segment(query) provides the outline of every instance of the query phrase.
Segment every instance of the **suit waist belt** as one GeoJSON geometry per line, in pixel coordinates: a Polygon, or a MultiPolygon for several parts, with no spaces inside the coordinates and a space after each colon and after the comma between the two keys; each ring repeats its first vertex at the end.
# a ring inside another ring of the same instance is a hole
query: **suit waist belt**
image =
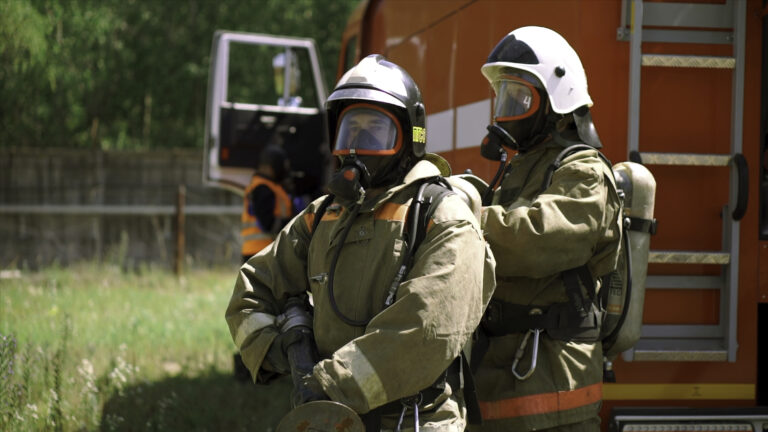
{"type": "Polygon", "coordinates": [[[596,306],[592,305],[584,314],[579,313],[570,302],[558,303],[544,306],[528,305],[521,305],[494,299],[489,304],[481,322],[481,327],[488,336],[495,337],[518,333],[524,333],[532,329],[540,329],[545,331],[551,338],[569,341],[592,342],[599,340],[600,332],[601,313],[596,306]]]}
{"type": "Polygon", "coordinates": [[[572,390],[538,394],[511,398],[494,401],[480,401],[480,407],[483,420],[503,419],[541,414],[545,414],[577,408],[599,402],[602,398],[602,383],[598,382],[594,384],[572,390]]]}

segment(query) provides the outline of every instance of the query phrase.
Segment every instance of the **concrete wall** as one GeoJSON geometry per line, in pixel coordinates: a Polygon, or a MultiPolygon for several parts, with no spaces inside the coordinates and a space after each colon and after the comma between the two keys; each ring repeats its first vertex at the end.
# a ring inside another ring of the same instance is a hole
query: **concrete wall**
{"type": "Polygon", "coordinates": [[[202,150],[116,151],[52,149],[0,149],[0,268],[35,268],[56,263],[63,265],[82,260],[108,260],[129,268],[148,264],[172,268],[176,254],[176,207],[180,184],[185,187],[185,257],[187,265],[237,265],[240,259],[239,244],[239,211],[243,198],[231,192],[202,186],[202,150]]]}

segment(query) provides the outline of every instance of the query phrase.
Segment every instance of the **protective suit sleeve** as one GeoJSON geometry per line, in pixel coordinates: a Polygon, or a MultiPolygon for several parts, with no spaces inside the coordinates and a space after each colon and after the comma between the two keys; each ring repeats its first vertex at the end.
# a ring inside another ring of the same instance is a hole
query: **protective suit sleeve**
{"type": "Polygon", "coordinates": [[[284,229],[280,231],[274,242],[252,257],[241,267],[225,316],[233,340],[240,351],[244,362],[256,381],[267,351],[279,332],[274,324],[275,317],[282,311],[285,301],[288,297],[300,295],[307,291],[306,264],[307,247],[311,238],[306,223],[305,212],[313,212],[316,208],[315,202],[303,212],[288,223],[284,229]]]}
{"type": "Polygon", "coordinates": [[[480,320],[494,287],[493,275],[494,261],[471,212],[457,195],[445,197],[438,208],[427,235],[414,256],[414,264],[397,291],[396,301],[373,318],[362,335],[338,349],[331,357],[318,363],[313,373],[331,398],[349,406],[358,412],[363,413],[394,400],[414,394],[430,386],[458,355],[480,320]]]}
{"type": "Polygon", "coordinates": [[[600,258],[600,242],[611,242],[618,238],[618,199],[608,175],[608,168],[594,152],[580,152],[565,159],[563,165],[555,171],[550,186],[533,200],[518,199],[510,206],[493,205],[482,209],[483,230],[496,259],[505,264],[497,269],[497,276],[541,278],[585,264],[594,256],[598,262],[600,258]]]}

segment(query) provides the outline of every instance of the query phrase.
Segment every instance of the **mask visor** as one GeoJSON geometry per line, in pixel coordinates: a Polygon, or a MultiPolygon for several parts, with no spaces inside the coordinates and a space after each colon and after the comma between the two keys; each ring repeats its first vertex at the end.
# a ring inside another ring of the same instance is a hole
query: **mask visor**
{"type": "Polygon", "coordinates": [[[333,155],[355,154],[362,155],[393,155],[398,152],[402,144],[402,132],[401,127],[393,114],[377,106],[369,104],[356,104],[348,107],[341,113],[336,134],[333,155]]]}
{"type": "Polygon", "coordinates": [[[538,110],[540,103],[540,97],[539,93],[533,85],[526,80],[513,76],[504,76],[493,83],[493,88],[496,94],[494,112],[494,118],[496,122],[502,122],[518,120],[526,118],[532,115],[538,110]]]}

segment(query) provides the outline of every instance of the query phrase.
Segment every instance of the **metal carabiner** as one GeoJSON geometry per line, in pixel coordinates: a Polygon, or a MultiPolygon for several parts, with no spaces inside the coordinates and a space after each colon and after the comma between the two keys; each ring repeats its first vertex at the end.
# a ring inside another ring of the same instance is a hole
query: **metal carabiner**
{"type": "Polygon", "coordinates": [[[403,407],[400,414],[399,419],[394,431],[397,432],[401,432],[402,431],[401,427],[406,413],[409,408],[412,408],[414,412],[414,432],[419,432],[420,429],[419,424],[419,407],[423,401],[423,394],[420,392],[414,396],[402,398],[400,401],[403,407]]]}
{"type": "MultiPolygon", "coordinates": [[[[528,379],[536,369],[541,329],[529,329],[522,341],[515,354],[515,357],[511,366],[511,371],[516,378],[522,381],[528,379]],[[532,333],[534,337],[530,368],[524,373],[519,373],[516,369],[525,352],[526,347],[532,333]]],[[[538,315],[542,314],[541,309],[535,308],[529,312],[529,315],[538,315]]]]}

